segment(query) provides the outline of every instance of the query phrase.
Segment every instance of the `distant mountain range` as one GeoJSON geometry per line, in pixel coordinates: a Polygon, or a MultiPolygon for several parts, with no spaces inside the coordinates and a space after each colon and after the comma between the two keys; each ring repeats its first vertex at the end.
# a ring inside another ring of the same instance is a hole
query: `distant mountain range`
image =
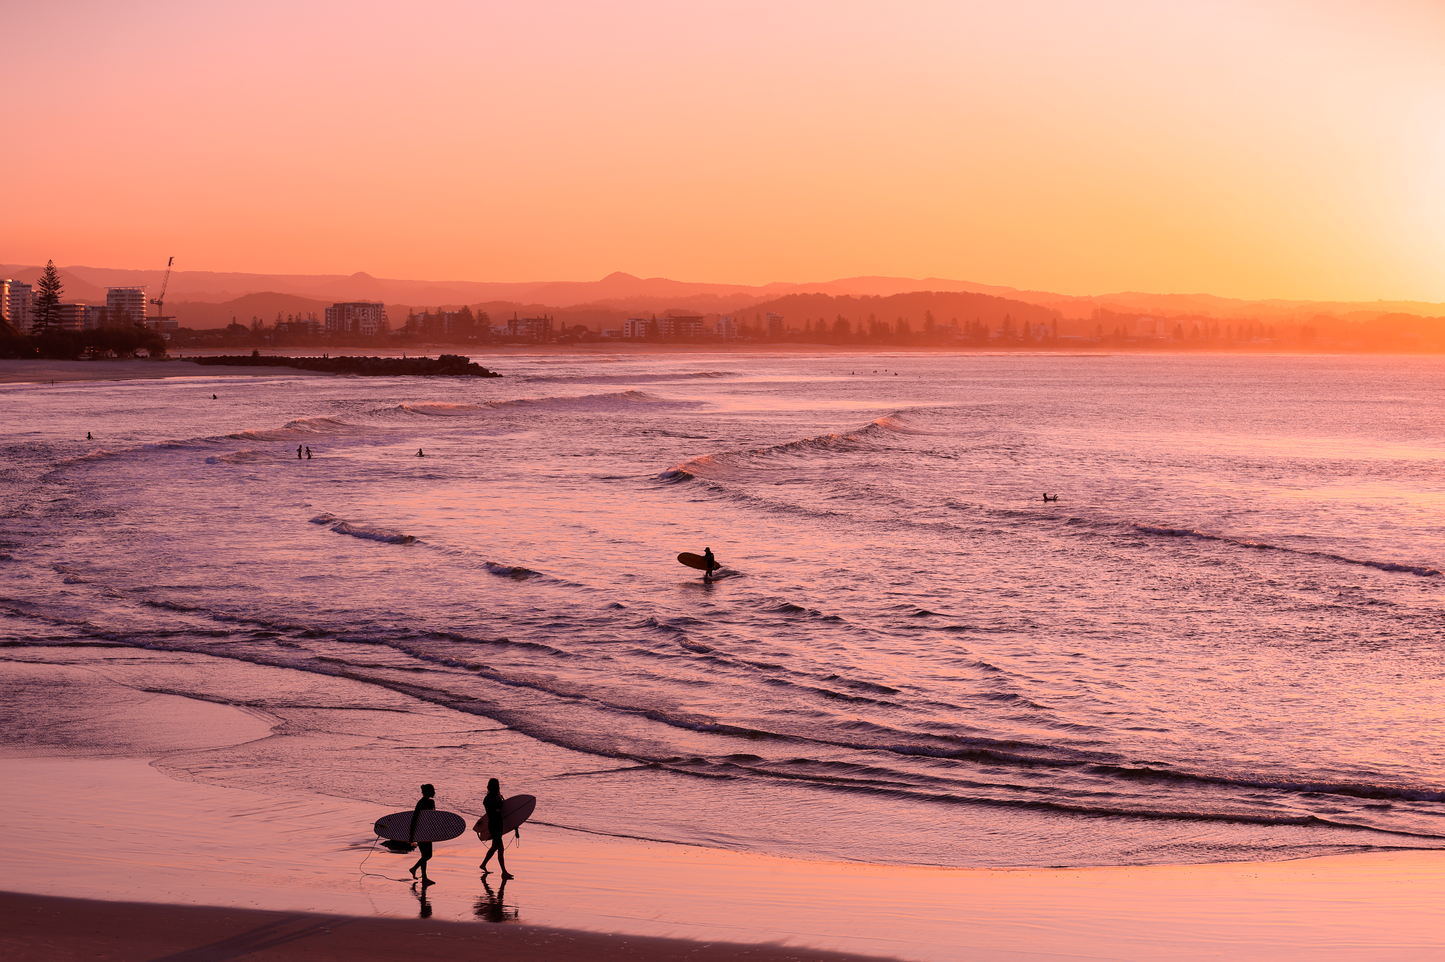
{"type": "MultiPolygon", "coordinates": [[[[350,275],[291,275],[174,271],[166,293],[167,311],[193,327],[223,326],[232,317],[313,311],[336,300],[378,300],[398,308],[393,314],[464,305],[510,305],[530,310],[591,308],[604,314],[674,310],[721,313],[737,311],[792,295],[813,294],[855,298],[884,297],[923,291],[983,294],[1045,308],[1067,318],[1089,318],[1095,310],[1175,317],[1253,318],[1264,319],[1324,315],[1370,320],[1384,314],[1445,315],[1445,303],[1402,301],[1344,302],[1233,299],[1204,294],[1164,294],[1121,292],[1091,296],[1077,296],[938,278],[864,276],[812,283],[779,282],[760,286],[687,282],[615,272],[597,281],[486,282],[383,279],[361,272],[350,275]]],[[[146,286],[148,298],[159,294],[165,270],[134,270],[73,266],[61,268],[65,299],[103,304],[109,286],[146,286]]],[[[33,265],[0,265],[0,275],[34,283],[42,268],[33,265]]]]}

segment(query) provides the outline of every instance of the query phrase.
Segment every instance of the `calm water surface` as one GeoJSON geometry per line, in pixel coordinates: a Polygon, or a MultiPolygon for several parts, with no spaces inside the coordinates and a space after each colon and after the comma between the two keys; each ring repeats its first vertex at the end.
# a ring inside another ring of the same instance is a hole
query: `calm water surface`
{"type": "MultiPolygon", "coordinates": [[[[489,777],[539,797],[538,820],[588,831],[810,857],[961,866],[1126,864],[1284,858],[1382,848],[1445,847],[1445,752],[1441,740],[1445,576],[1445,362],[1402,358],[673,355],[486,359],[505,379],[209,378],[0,388],[0,659],[81,665],[120,685],[241,705],[276,722],[274,736],[223,750],[173,752],[159,764],[175,777],[282,792],[309,791],[408,807],[420,781],[436,782],[442,807],[476,814],[489,777]],[[673,558],[710,545],[729,576],[707,585],[673,558]]],[[[55,690],[41,719],[23,698],[8,710],[10,731],[59,742],[89,723],[84,699],[55,690]]]]}

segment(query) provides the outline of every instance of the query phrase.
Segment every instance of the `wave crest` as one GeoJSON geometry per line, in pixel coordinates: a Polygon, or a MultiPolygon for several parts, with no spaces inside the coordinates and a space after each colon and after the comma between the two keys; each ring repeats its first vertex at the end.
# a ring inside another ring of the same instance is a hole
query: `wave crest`
{"type": "Polygon", "coordinates": [[[358,538],[392,544],[414,544],[418,539],[413,536],[381,528],[369,527],[352,523],[328,513],[324,513],[310,519],[311,523],[328,527],[334,532],[358,538]]]}
{"type": "Polygon", "coordinates": [[[1174,538],[1190,538],[1261,551],[1275,551],[1353,565],[1374,568],[1381,571],[1395,573],[1408,573],[1423,577],[1439,577],[1442,573],[1439,569],[1429,566],[1355,558],[1330,552],[1299,549],[1269,543],[1238,538],[1191,529],[1133,523],[1129,526],[1142,534],[1174,538]]]}

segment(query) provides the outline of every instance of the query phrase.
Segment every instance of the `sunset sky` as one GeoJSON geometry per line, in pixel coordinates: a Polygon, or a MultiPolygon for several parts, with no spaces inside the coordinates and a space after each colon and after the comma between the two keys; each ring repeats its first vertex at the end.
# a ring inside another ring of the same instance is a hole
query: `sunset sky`
{"type": "Polygon", "coordinates": [[[1420,2],[1225,2],[653,3],[83,2],[9,2],[0,79],[13,135],[1,157],[0,262],[159,268],[173,253],[177,268],[469,280],[595,279],[612,271],[722,282],[813,281],[860,274],[936,276],[1079,294],[1134,290],[1254,297],[1445,300],[1445,3],[1420,2]]]}

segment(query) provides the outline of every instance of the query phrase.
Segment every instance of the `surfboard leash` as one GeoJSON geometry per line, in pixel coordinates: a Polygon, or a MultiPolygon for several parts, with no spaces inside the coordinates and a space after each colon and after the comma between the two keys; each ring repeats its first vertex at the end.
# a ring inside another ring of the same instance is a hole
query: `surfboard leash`
{"type": "Polygon", "coordinates": [[[402,879],[394,878],[376,873],[371,873],[364,870],[364,866],[374,852],[377,844],[382,838],[378,835],[373,841],[372,845],[359,866],[359,870],[361,877],[375,877],[393,881],[404,882],[416,881],[416,879],[402,879]]]}

